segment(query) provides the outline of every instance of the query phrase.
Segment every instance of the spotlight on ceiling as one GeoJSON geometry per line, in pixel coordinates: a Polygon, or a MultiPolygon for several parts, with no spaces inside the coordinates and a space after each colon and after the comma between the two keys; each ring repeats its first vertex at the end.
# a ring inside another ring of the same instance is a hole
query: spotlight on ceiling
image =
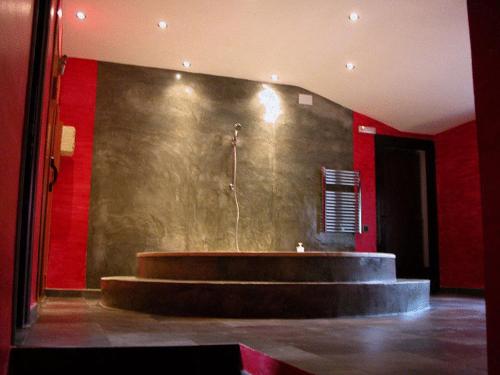
{"type": "Polygon", "coordinates": [[[185,60],[182,62],[182,66],[186,68],[190,68],[191,66],[191,62],[187,60],[185,60]]]}
{"type": "Polygon", "coordinates": [[[180,80],[182,76],[180,73],[176,73],[175,76],[176,80],[180,80]]]}
{"type": "Polygon", "coordinates": [[[83,11],[77,11],[75,15],[77,19],[79,19],[81,21],[85,20],[87,16],[86,15],[83,11]]]}
{"type": "Polygon", "coordinates": [[[346,63],[345,68],[346,66],[346,69],[351,71],[355,69],[355,65],[353,63],[349,62],[350,63],[346,63]]]}
{"type": "Polygon", "coordinates": [[[158,27],[161,29],[166,29],[168,26],[167,22],[163,20],[162,20],[158,22],[158,27]]]}
{"type": "Polygon", "coordinates": [[[279,78],[277,74],[272,74],[271,76],[271,80],[274,81],[278,81],[279,78]]]}
{"type": "Polygon", "coordinates": [[[351,14],[350,12],[349,19],[350,21],[355,22],[359,20],[359,18],[360,18],[358,13],[354,12],[352,12],[351,14]]]}

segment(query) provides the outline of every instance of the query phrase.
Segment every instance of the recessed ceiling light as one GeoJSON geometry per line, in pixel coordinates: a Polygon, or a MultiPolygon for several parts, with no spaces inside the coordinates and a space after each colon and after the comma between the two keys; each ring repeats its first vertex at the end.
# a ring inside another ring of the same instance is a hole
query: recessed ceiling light
{"type": "Polygon", "coordinates": [[[187,60],[185,60],[182,62],[182,66],[186,68],[192,67],[191,66],[191,62],[187,60]]]}
{"type": "Polygon", "coordinates": [[[158,22],[158,27],[161,29],[166,29],[168,26],[167,22],[162,20],[158,22]]]}
{"type": "Polygon", "coordinates": [[[355,69],[355,65],[353,63],[349,62],[350,63],[346,63],[345,67],[347,68],[345,69],[351,70],[351,71],[355,69]]]}
{"type": "Polygon", "coordinates": [[[271,77],[272,81],[278,81],[279,78],[277,74],[272,74],[271,77]]]}
{"type": "Polygon", "coordinates": [[[86,19],[86,14],[82,11],[77,11],[75,15],[79,20],[83,20],[86,19]]]}
{"type": "Polygon", "coordinates": [[[176,80],[180,80],[182,76],[180,73],[176,73],[175,76],[176,80]]]}
{"type": "Polygon", "coordinates": [[[354,12],[352,12],[351,14],[350,12],[349,19],[350,21],[355,22],[359,20],[359,18],[360,18],[358,13],[354,12]]]}

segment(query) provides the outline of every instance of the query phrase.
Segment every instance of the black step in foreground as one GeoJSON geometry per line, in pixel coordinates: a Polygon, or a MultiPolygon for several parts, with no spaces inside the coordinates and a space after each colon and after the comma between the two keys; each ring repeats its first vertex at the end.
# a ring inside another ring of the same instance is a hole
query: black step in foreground
{"type": "Polygon", "coordinates": [[[10,356],[9,375],[46,374],[55,375],[78,374],[131,374],[138,375],[155,374],[178,375],[239,375],[243,374],[254,375],[311,375],[303,371],[287,364],[269,357],[244,345],[230,344],[226,345],[210,345],[175,347],[104,347],[92,348],[86,347],[32,348],[22,347],[13,349],[10,356]]]}

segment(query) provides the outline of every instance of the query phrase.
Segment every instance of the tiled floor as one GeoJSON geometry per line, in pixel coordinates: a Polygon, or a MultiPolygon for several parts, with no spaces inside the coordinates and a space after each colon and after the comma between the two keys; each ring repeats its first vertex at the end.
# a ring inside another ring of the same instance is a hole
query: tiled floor
{"type": "Polygon", "coordinates": [[[432,298],[432,307],[424,312],[380,317],[295,320],[275,320],[178,318],[144,314],[104,308],[99,305],[97,300],[86,300],[82,298],[49,298],[42,304],[39,320],[26,333],[23,346],[118,346],[189,345],[239,342],[315,374],[475,374],[486,373],[486,345],[484,300],[476,298],[462,298],[441,296],[432,298]]]}

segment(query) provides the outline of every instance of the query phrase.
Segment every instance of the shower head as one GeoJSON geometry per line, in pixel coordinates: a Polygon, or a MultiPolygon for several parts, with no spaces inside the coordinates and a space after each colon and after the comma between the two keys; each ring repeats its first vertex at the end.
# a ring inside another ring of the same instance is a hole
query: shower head
{"type": "Polygon", "coordinates": [[[234,137],[236,138],[238,134],[238,132],[242,127],[243,126],[239,123],[235,123],[234,126],[234,137]]]}

